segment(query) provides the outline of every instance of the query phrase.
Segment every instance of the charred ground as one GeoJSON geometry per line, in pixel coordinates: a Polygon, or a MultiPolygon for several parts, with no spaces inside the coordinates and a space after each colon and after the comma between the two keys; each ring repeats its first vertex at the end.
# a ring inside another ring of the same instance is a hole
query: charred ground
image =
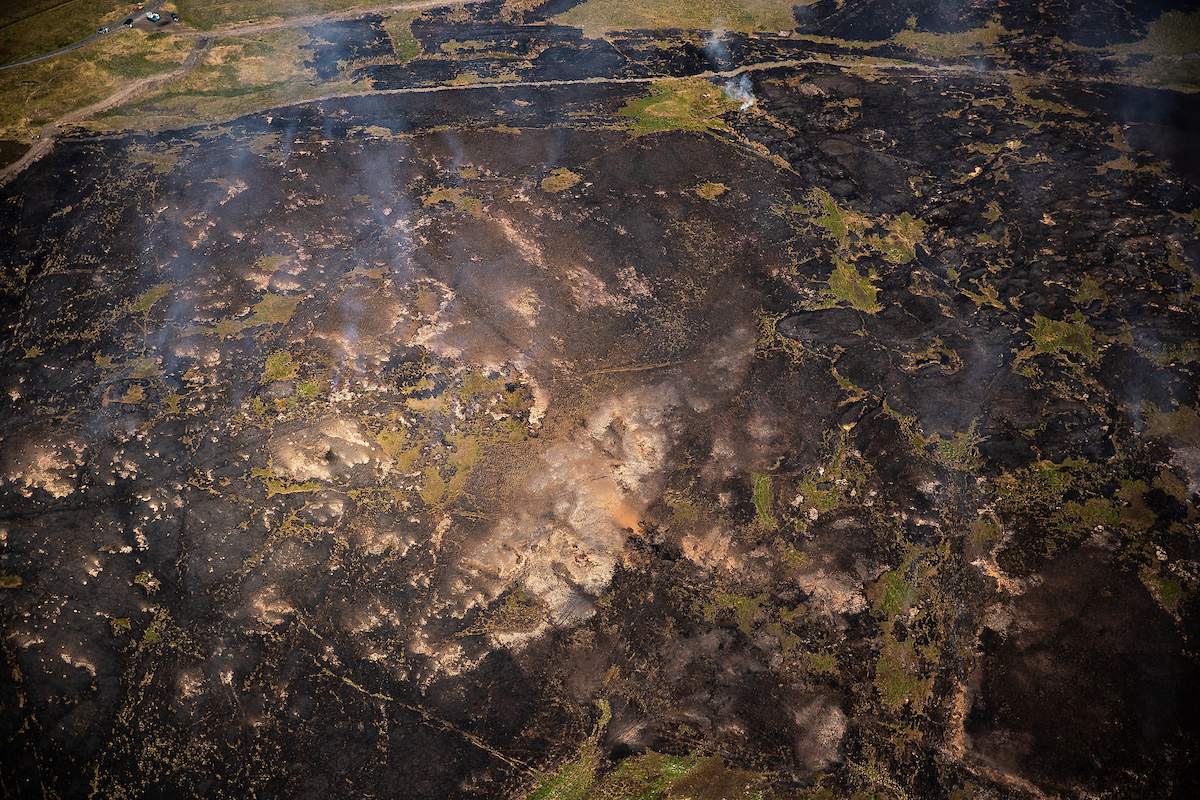
{"type": "MultiPolygon", "coordinates": [[[[306,58],[318,78],[369,81],[369,92],[155,134],[75,134],[0,190],[3,251],[2,605],[6,669],[0,681],[1,784],[10,796],[549,797],[882,797],[1191,796],[1197,788],[1195,623],[1200,432],[1196,375],[1200,207],[1182,93],[1040,78],[970,58],[885,61],[904,25],[940,37],[958,31],[933,5],[877,34],[852,28],[869,14],[818,4],[808,9],[821,35],[864,42],[643,31],[599,41],[495,7],[430,13],[410,23],[420,54],[392,64],[396,32],[372,16],[320,30],[306,58]],[[749,108],[695,73],[748,65],[749,108]],[[529,86],[480,85],[510,70],[529,86]],[[591,77],[644,81],[548,85],[591,77]]],[[[1146,35],[1151,15],[1129,19],[1122,42],[1146,35]]]]}

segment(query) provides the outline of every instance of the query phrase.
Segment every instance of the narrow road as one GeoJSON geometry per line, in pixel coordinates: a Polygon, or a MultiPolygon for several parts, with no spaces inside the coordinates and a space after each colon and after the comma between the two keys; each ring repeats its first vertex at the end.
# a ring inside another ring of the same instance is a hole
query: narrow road
{"type": "MultiPolygon", "coordinates": [[[[123,26],[117,26],[104,33],[96,33],[80,41],[49,53],[24,59],[16,62],[0,65],[1,70],[37,62],[55,57],[81,48],[88,44],[108,36],[117,34],[123,26]]],[[[136,19],[138,15],[151,13],[167,0],[155,0],[155,2],[145,6],[142,10],[131,12],[131,16],[136,19]]]]}

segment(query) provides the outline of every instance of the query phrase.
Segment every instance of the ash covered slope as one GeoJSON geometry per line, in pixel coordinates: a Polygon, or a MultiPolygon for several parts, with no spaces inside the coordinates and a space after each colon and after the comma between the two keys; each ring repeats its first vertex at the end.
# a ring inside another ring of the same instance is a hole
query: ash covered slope
{"type": "Polygon", "coordinates": [[[1157,128],[1112,116],[1103,93],[963,73],[808,64],[755,72],[745,110],[707,83],[474,89],[329,101],[156,136],[72,139],[3,190],[6,403],[2,434],[3,787],[12,796],[327,796],[453,797],[638,795],[833,796],[1039,796],[1114,792],[1186,797],[1196,788],[1195,663],[1197,488],[1197,186],[1153,151],[1157,128]]]}

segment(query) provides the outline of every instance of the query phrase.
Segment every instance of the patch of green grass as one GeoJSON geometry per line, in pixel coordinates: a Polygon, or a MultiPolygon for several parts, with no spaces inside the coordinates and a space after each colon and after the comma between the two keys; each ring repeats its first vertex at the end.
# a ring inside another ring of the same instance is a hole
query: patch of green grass
{"type": "Polygon", "coordinates": [[[139,313],[147,311],[166,295],[175,285],[171,283],[160,283],[143,293],[136,303],[132,306],[131,311],[139,313]]]}
{"type": "Polygon", "coordinates": [[[974,472],[981,466],[982,460],[980,452],[977,445],[984,440],[976,432],[976,423],[973,421],[967,432],[954,434],[953,439],[943,439],[935,434],[929,441],[933,447],[933,453],[935,460],[948,468],[964,472],[974,472]]]}
{"type": "Polygon", "coordinates": [[[649,95],[629,101],[617,114],[629,119],[629,130],[636,136],[667,130],[688,130],[702,132],[728,129],[720,115],[739,108],[740,104],[727,98],[723,89],[701,78],[690,78],[685,80],[667,81],[652,84],[649,95]]]}
{"type": "Polygon", "coordinates": [[[909,704],[916,710],[920,711],[932,688],[933,677],[922,678],[918,673],[919,660],[913,648],[911,640],[901,643],[897,641],[890,635],[885,635],[885,643],[877,663],[875,685],[885,706],[894,712],[909,704]]]}
{"type": "Polygon", "coordinates": [[[1081,314],[1076,313],[1068,320],[1055,320],[1036,314],[1034,327],[1029,334],[1034,342],[1034,351],[1041,353],[1072,354],[1093,361],[1097,356],[1097,350],[1094,331],[1083,319],[1081,314]]]}
{"type": "Polygon", "coordinates": [[[715,183],[710,181],[702,184],[694,190],[698,196],[708,200],[713,201],[719,196],[727,191],[728,187],[723,183],[715,183]]]}
{"type": "Polygon", "coordinates": [[[268,499],[276,495],[283,495],[316,491],[320,489],[321,485],[315,481],[300,482],[275,474],[270,463],[265,468],[251,468],[250,474],[263,482],[267,490],[268,499]]]}
{"type": "Polygon", "coordinates": [[[564,168],[557,168],[548,176],[541,181],[541,188],[545,191],[552,193],[556,193],[564,191],[578,184],[581,180],[580,176],[568,169],[564,168]]]}
{"type": "Polygon", "coordinates": [[[1140,574],[1141,579],[1147,588],[1161,606],[1169,612],[1174,613],[1184,593],[1183,586],[1175,580],[1162,576],[1147,568],[1142,570],[1140,574]]]}
{"type": "Polygon", "coordinates": [[[0,13],[0,65],[51,52],[75,43],[95,33],[104,24],[118,24],[124,10],[128,9],[128,4],[111,0],[68,0],[64,3],[47,0],[24,1],[7,3],[0,13]]]}
{"type": "Polygon", "coordinates": [[[290,353],[286,351],[278,351],[267,356],[265,367],[259,382],[264,383],[275,381],[286,381],[295,379],[298,371],[298,365],[294,363],[293,359],[290,353]]]}
{"type": "Polygon", "coordinates": [[[866,313],[875,313],[883,308],[875,301],[879,290],[873,283],[877,276],[872,272],[865,276],[858,272],[853,266],[838,259],[836,268],[830,276],[827,291],[822,293],[832,304],[843,303],[866,313]]]}
{"type": "Polygon", "coordinates": [[[1149,406],[1144,413],[1148,433],[1154,436],[1170,436],[1194,446],[1200,447],[1200,415],[1194,407],[1182,405],[1173,411],[1164,411],[1156,406],[1149,406]]]}
{"type": "Polygon", "coordinates": [[[13,589],[18,588],[22,585],[23,581],[20,575],[5,574],[0,576],[0,589],[13,589]]]}
{"type": "Polygon", "coordinates": [[[814,189],[810,195],[808,203],[820,213],[811,221],[818,226],[824,229],[827,237],[837,242],[840,248],[845,248],[850,234],[860,235],[874,224],[867,216],[847,207],[840,206],[829,193],[821,189],[814,189]]]}
{"type": "Polygon", "coordinates": [[[833,674],[837,672],[837,659],[833,654],[827,653],[808,653],[805,659],[809,670],[821,674],[833,674]]]}
{"type": "Polygon", "coordinates": [[[246,324],[250,327],[266,324],[286,324],[290,319],[301,298],[271,294],[267,294],[261,301],[254,306],[253,311],[246,324]]]}
{"type": "Polygon", "coordinates": [[[307,0],[300,4],[292,0],[257,0],[253,3],[233,3],[226,0],[174,0],[174,4],[183,22],[192,27],[202,30],[248,22],[260,22],[311,16],[361,7],[373,7],[379,4],[365,0],[307,0]]]}
{"type": "Polygon", "coordinates": [[[1001,38],[1013,35],[1013,32],[1005,29],[995,17],[984,26],[975,29],[958,33],[944,33],[920,32],[909,28],[894,35],[891,40],[901,46],[925,55],[940,57],[959,57],[983,51],[997,44],[1001,38]]]}
{"type": "Polygon", "coordinates": [[[420,16],[422,12],[407,12],[393,15],[384,20],[383,26],[391,38],[397,61],[401,64],[405,63],[421,54],[421,46],[412,34],[411,29],[412,22],[420,16]]]}
{"type": "Polygon", "coordinates": [[[906,581],[904,575],[911,560],[909,557],[898,569],[887,572],[868,589],[868,597],[873,603],[875,616],[884,621],[890,621],[897,615],[903,612],[911,602],[917,598],[918,593],[914,587],[906,581]]]}
{"type": "Polygon", "coordinates": [[[796,25],[792,7],[809,5],[816,0],[653,0],[586,0],[580,4],[553,18],[556,23],[581,28],[587,38],[598,38],[609,32],[636,29],[662,30],[678,28],[705,31],[720,28],[742,32],[792,30],[796,25]]]}
{"type": "Polygon", "coordinates": [[[774,529],[777,524],[770,512],[771,500],[771,480],[769,476],[761,474],[752,473],[753,489],[753,499],[758,518],[768,529],[774,529]]]}
{"type": "Polygon", "coordinates": [[[739,630],[747,634],[753,633],[756,623],[763,617],[763,606],[768,600],[768,596],[765,592],[753,597],[749,597],[727,592],[719,591],[715,594],[712,602],[704,605],[702,610],[706,620],[712,621],[722,614],[731,612],[736,619],[739,630]]]}
{"type": "Polygon", "coordinates": [[[422,198],[423,205],[428,208],[444,202],[453,205],[456,211],[467,213],[476,217],[483,217],[482,201],[468,194],[466,189],[459,187],[439,187],[422,198]]]}

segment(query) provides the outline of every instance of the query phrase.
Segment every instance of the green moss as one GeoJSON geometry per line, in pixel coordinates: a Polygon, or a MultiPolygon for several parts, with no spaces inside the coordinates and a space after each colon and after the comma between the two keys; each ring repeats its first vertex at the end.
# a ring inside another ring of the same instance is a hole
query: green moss
{"type": "Polygon", "coordinates": [[[713,201],[719,196],[727,191],[728,187],[723,183],[705,182],[699,186],[694,190],[698,196],[708,200],[713,201]]]}
{"type": "Polygon", "coordinates": [[[0,576],[0,589],[14,589],[20,587],[23,581],[20,575],[4,574],[0,576]]]}
{"type": "Polygon", "coordinates": [[[776,527],[776,522],[770,513],[771,497],[771,480],[769,476],[755,473],[752,476],[753,488],[753,499],[758,518],[767,528],[772,529],[776,527]]]}
{"type": "Polygon", "coordinates": [[[131,621],[127,618],[115,618],[110,620],[110,625],[114,636],[121,636],[129,633],[131,629],[131,621]]]}

